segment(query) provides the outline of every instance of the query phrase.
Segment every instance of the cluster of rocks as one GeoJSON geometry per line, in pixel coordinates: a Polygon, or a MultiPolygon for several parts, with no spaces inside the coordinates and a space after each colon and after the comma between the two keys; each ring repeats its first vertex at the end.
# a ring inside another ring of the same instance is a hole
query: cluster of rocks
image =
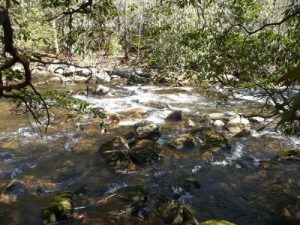
{"type": "Polygon", "coordinates": [[[130,168],[134,164],[139,165],[143,165],[150,162],[160,159],[161,147],[156,141],[160,138],[162,127],[154,123],[145,121],[136,125],[135,130],[128,133],[123,136],[117,136],[102,144],[99,148],[99,152],[106,160],[110,165],[117,169],[123,169],[130,168]]]}
{"type": "Polygon", "coordinates": [[[68,82],[73,82],[80,83],[78,82],[101,83],[110,83],[108,82],[114,83],[131,85],[136,84],[148,84],[150,80],[151,74],[143,71],[142,69],[136,68],[125,67],[121,68],[112,68],[111,66],[104,68],[99,69],[95,67],[83,67],[72,65],[65,64],[61,64],[57,63],[58,64],[51,64],[45,69],[42,70],[42,67],[38,67],[32,71],[35,73],[51,73],[55,76],[50,80],[54,81],[58,81],[63,83],[68,82]]]}
{"type": "Polygon", "coordinates": [[[222,129],[226,129],[233,133],[237,133],[242,131],[243,130],[249,130],[251,126],[251,122],[254,123],[260,123],[264,122],[264,118],[258,117],[254,117],[250,119],[245,118],[236,113],[232,112],[225,112],[223,113],[212,113],[208,115],[209,120],[210,118],[210,123],[216,128],[221,130],[222,129]]]}
{"type": "MultiPolygon", "coordinates": [[[[115,205],[115,208],[111,212],[112,215],[121,211],[123,215],[129,215],[142,218],[151,217],[155,217],[158,222],[170,225],[235,225],[229,221],[212,219],[204,222],[199,222],[193,214],[193,211],[185,204],[174,199],[159,200],[155,202],[151,199],[151,195],[144,185],[135,185],[133,186],[127,186],[116,190],[112,193],[105,194],[103,197],[106,205],[115,205]]],[[[74,199],[77,196],[68,191],[63,192],[58,194],[52,199],[47,207],[43,209],[42,214],[43,223],[46,225],[68,220],[73,217],[74,199]]]]}

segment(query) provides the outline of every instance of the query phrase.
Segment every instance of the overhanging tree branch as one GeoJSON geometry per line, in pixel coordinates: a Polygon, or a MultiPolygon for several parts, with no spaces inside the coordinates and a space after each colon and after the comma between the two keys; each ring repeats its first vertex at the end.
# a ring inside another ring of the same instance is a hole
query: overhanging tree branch
{"type": "Polygon", "coordinates": [[[281,20],[277,22],[273,22],[265,24],[258,28],[254,30],[250,30],[247,28],[242,24],[234,24],[228,28],[225,32],[225,37],[233,28],[238,27],[242,28],[248,35],[251,35],[263,30],[268,27],[274,26],[278,26],[297,16],[300,16],[300,8],[296,10],[294,10],[296,11],[286,16],[281,20]]]}
{"type": "Polygon", "coordinates": [[[0,98],[7,98],[19,100],[24,103],[25,107],[31,114],[37,123],[41,124],[39,120],[39,115],[36,113],[34,111],[28,103],[28,99],[27,99],[22,95],[22,91],[24,91],[26,87],[30,87],[35,95],[36,95],[46,111],[47,115],[46,131],[50,121],[50,116],[47,105],[42,97],[31,83],[32,79],[29,60],[18,52],[18,49],[14,47],[13,30],[10,19],[8,10],[4,7],[0,7],[0,24],[3,28],[4,34],[3,45],[4,43],[4,52],[10,54],[11,58],[2,65],[0,67],[0,98]],[[8,69],[17,63],[20,63],[24,70],[23,80],[19,83],[15,83],[11,84],[7,83],[4,85],[3,79],[4,79],[2,72],[6,69],[8,69]]]}

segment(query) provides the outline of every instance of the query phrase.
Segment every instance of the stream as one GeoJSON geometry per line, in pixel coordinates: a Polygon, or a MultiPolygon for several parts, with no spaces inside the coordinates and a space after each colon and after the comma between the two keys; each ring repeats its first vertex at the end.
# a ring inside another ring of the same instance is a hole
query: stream
{"type": "Polygon", "coordinates": [[[97,121],[89,115],[76,117],[67,112],[57,112],[46,135],[41,135],[37,125],[29,125],[26,115],[11,115],[10,110],[12,103],[0,102],[0,188],[13,181],[20,182],[9,197],[0,197],[0,224],[7,225],[14,224],[31,225],[42,224],[41,212],[56,194],[64,190],[71,190],[74,195],[74,220],[54,224],[167,224],[149,212],[154,210],[156,202],[173,199],[187,206],[200,223],[213,218],[227,220],[239,225],[299,224],[300,218],[300,165],[298,160],[275,160],[278,153],[286,150],[300,148],[300,138],[281,135],[274,130],[272,125],[260,132],[256,131],[262,124],[270,122],[251,123],[249,135],[238,137],[223,128],[218,130],[228,138],[230,146],[227,150],[204,160],[198,146],[188,150],[179,150],[167,144],[174,138],[205,126],[213,126],[207,123],[207,115],[214,113],[246,112],[249,108],[258,103],[246,97],[239,97],[224,104],[218,100],[216,92],[208,96],[203,88],[189,87],[127,86],[114,86],[106,96],[86,96],[79,93],[76,86],[68,83],[62,90],[74,90],[74,97],[85,100],[95,107],[104,109],[110,117],[111,126],[107,133],[103,133],[97,121]],[[142,121],[150,121],[163,127],[161,135],[157,142],[163,147],[159,160],[142,165],[137,165],[125,170],[113,168],[99,152],[99,147],[114,136],[121,136],[134,129],[134,125],[142,121]],[[108,196],[125,187],[129,187],[142,184],[148,194],[149,202],[134,215],[125,213],[118,201],[106,202],[101,200],[104,196],[108,196]],[[174,122],[167,122],[166,118],[172,111],[181,110],[183,114],[183,120],[174,122]],[[194,186],[186,186],[186,180],[196,182],[194,186]],[[117,122],[112,119],[118,115],[117,122]]]}

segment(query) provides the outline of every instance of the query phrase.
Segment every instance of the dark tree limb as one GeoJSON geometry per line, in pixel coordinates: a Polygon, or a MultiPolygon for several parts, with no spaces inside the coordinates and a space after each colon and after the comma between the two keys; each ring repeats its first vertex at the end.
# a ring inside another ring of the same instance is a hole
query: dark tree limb
{"type": "Polygon", "coordinates": [[[24,103],[25,107],[31,114],[34,119],[37,123],[42,124],[39,120],[39,116],[34,110],[29,103],[27,98],[21,94],[26,87],[30,87],[42,103],[47,115],[46,132],[50,122],[50,116],[46,102],[40,94],[31,83],[32,77],[30,67],[30,62],[24,56],[19,53],[17,48],[14,47],[13,30],[10,19],[8,10],[4,7],[0,7],[0,26],[2,26],[4,33],[4,37],[3,41],[4,47],[4,52],[9,54],[12,58],[7,61],[2,65],[0,67],[0,98],[8,98],[22,101],[24,103]],[[24,74],[22,82],[10,84],[8,83],[4,85],[2,72],[6,69],[8,69],[17,63],[20,63],[24,70],[24,74]]]}
{"type": "Polygon", "coordinates": [[[281,25],[291,19],[297,16],[300,16],[300,8],[296,10],[294,11],[296,12],[291,13],[286,16],[281,20],[277,22],[273,22],[265,24],[258,28],[253,30],[250,30],[247,28],[242,24],[234,24],[227,29],[224,34],[225,34],[225,37],[233,28],[238,27],[242,28],[248,35],[251,35],[259,32],[263,30],[268,27],[277,26],[281,25]]]}

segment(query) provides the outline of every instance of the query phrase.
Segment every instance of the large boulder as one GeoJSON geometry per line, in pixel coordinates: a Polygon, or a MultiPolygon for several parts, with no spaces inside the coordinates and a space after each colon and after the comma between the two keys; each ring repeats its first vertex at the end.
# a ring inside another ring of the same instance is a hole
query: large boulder
{"type": "Polygon", "coordinates": [[[137,163],[138,164],[142,164],[157,160],[158,160],[160,156],[161,148],[159,144],[151,140],[141,140],[130,150],[129,154],[133,162],[137,163]]]}
{"type": "Polygon", "coordinates": [[[136,125],[136,129],[137,137],[140,139],[145,139],[158,140],[161,135],[162,127],[159,125],[155,123],[147,121],[142,121],[144,122],[139,123],[136,125]]]}
{"type": "Polygon", "coordinates": [[[54,197],[55,198],[51,201],[49,206],[42,211],[42,214],[43,224],[52,224],[56,223],[60,221],[64,221],[68,220],[72,218],[73,210],[73,202],[72,193],[68,191],[66,191],[61,193],[54,197]]]}
{"type": "Polygon", "coordinates": [[[195,147],[197,143],[195,138],[190,134],[185,134],[181,135],[172,139],[169,143],[169,145],[177,149],[178,150],[193,150],[195,147]]]}
{"type": "Polygon", "coordinates": [[[171,112],[166,118],[167,121],[178,122],[176,121],[181,121],[183,116],[182,112],[181,110],[178,110],[171,112]]]}

